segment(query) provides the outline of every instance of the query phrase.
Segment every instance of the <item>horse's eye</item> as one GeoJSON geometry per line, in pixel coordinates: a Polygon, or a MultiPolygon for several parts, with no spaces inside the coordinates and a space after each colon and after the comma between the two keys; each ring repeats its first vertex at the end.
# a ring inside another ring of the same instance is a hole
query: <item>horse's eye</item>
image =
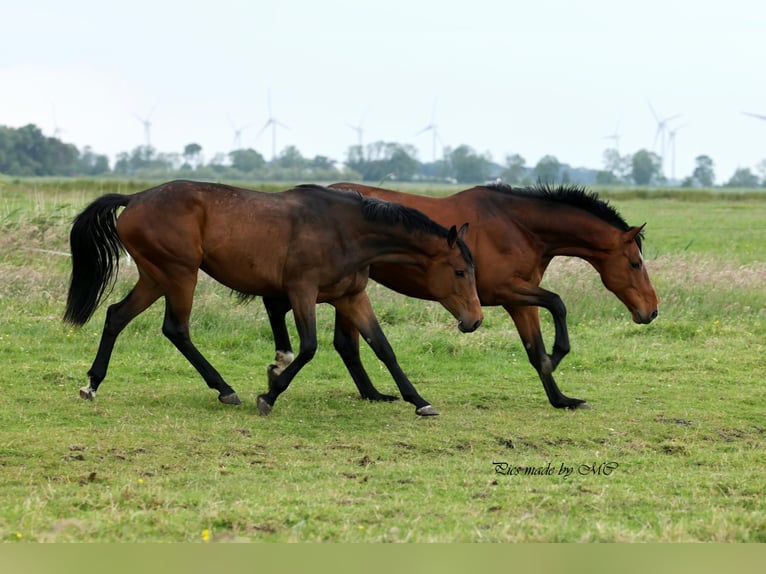
{"type": "Polygon", "coordinates": [[[641,268],[641,262],[631,262],[630,264],[632,269],[633,269],[637,270],[641,268]]]}
{"type": "Polygon", "coordinates": [[[465,272],[462,270],[456,270],[455,273],[456,276],[459,277],[463,277],[465,276],[465,272]]]}

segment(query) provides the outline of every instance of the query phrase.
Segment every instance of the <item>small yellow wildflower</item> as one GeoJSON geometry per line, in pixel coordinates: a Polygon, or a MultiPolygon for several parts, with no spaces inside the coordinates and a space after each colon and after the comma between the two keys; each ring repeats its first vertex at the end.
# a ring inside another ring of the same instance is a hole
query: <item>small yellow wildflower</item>
{"type": "Polygon", "coordinates": [[[16,535],[17,540],[22,540],[23,538],[23,534],[19,532],[17,532],[16,535]]]}
{"type": "Polygon", "coordinates": [[[138,482],[139,485],[142,485],[144,482],[143,478],[139,478],[137,482],[138,482]]]}
{"type": "Polygon", "coordinates": [[[209,529],[203,529],[202,534],[202,539],[204,542],[208,542],[210,539],[210,533],[209,529]]]}

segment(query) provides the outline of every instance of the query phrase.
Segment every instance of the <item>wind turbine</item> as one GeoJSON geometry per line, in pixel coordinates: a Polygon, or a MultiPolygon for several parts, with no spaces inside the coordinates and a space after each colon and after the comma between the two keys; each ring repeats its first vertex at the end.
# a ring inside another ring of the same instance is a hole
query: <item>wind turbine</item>
{"type": "Polygon", "coordinates": [[[619,153],[619,143],[620,139],[619,126],[619,121],[617,125],[613,134],[604,136],[603,139],[609,139],[614,141],[614,146],[615,150],[619,153]]]}
{"type": "Polygon", "coordinates": [[[748,112],[741,112],[745,115],[746,115],[760,119],[766,121],[766,115],[764,115],[748,112]]]}
{"type": "Polygon", "coordinates": [[[150,119],[154,111],[154,107],[146,117],[142,117],[137,114],[134,114],[137,120],[143,124],[144,128],[144,135],[145,145],[147,148],[151,147],[151,123],[150,119]]]}
{"type": "Polygon", "coordinates": [[[432,154],[433,162],[436,163],[436,154],[437,140],[440,141],[438,133],[438,129],[435,120],[435,115],[436,101],[435,99],[432,107],[431,120],[425,127],[415,134],[417,136],[422,134],[430,130],[432,134],[432,154]]]}
{"type": "Polygon", "coordinates": [[[52,113],[53,133],[52,138],[60,139],[61,135],[64,131],[57,123],[55,104],[51,104],[52,113]]]}
{"type": "Polygon", "coordinates": [[[268,118],[256,137],[256,142],[264,131],[270,127],[272,131],[272,161],[274,161],[276,157],[276,131],[277,127],[283,127],[281,128],[290,129],[288,127],[273,116],[272,112],[270,91],[269,90],[267,103],[268,105],[268,118]]]}
{"type": "Polygon", "coordinates": [[[647,102],[651,112],[654,117],[657,124],[653,146],[654,150],[657,144],[657,140],[660,139],[661,159],[663,167],[665,158],[666,131],[668,126],[668,122],[681,116],[681,114],[675,114],[661,119],[652,106],[650,102],[647,102]]]}
{"type": "Polygon", "coordinates": [[[679,130],[683,128],[687,124],[683,124],[667,131],[669,135],[668,142],[669,146],[671,149],[672,158],[671,169],[671,179],[675,181],[675,173],[676,151],[676,135],[679,130]]]}
{"type": "Polygon", "coordinates": [[[347,124],[350,129],[354,130],[357,134],[357,144],[361,149],[363,146],[363,135],[364,131],[363,124],[363,115],[359,121],[357,125],[347,124]]]}
{"type": "Polygon", "coordinates": [[[234,150],[242,149],[242,141],[241,137],[243,131],[252,125],[251,123],[238,127],[234,123],[229,115],[229,122],[234,133],[234,136],[232,145],[234,150]]]}

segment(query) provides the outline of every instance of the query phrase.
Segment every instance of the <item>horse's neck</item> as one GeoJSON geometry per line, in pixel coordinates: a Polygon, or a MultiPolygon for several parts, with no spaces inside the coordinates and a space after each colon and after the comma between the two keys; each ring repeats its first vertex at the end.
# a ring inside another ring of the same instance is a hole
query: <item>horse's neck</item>
{"type": "Polygon", "coordinates": [[[619,231],[600,219],[589,214],[584,214],[578,210],[556,207],[555,210],[536,209],[526,212],[523,218],[517,220],[537,237],[543,247],[545,258],[551,258],[557,256],[572,256],[581,258],[593,263],[614,247],[615,241],[619,231]]]}
{"type": "Polygon", "coordinates": [[[368,235],[359,243],[369,264],[378,263],[390,263],[420,265],[425,265],[437,252],[442,243],[446,244],[446,239],[419,232],[404,232],[400,226],[383,225],[378,229],[368,235]]]}

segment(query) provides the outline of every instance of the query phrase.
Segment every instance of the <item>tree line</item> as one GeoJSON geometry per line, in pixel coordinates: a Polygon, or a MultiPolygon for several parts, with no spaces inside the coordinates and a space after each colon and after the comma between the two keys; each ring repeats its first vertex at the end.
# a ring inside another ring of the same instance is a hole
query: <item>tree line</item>
{"type": "MultiPolygon", "coordinates": [[[[350,145],[343,163],[325,156],[304,157],[295,146],[289,146],[269,162],[253,148],[237,149],[225,154],[217,153],[209,161],[204,159],[202,145],[189,143],[179,152],[160,152],[150,146],[140,146],[117,155],[113,166],[109,158],[86,147],[82,150],[55,137],[45,136],[38,126],[30,124],[19,128],[0,126],[0,173],[12,176],[71,176],[128,177],[148,179],[187,177],[195,179],[285,181],[326,181],[346,179],[380,182],[385,180],[449,182],[471,184],[500,180],[513,185],[526,185],[536,182],[617,185],[679,185],[687,187],[711,187],[717,185],[714,161],[707,155],[696,157],[694,171],[679,181],[668,181],[662,170],[662,157],[645,149],[622,156],[615,148],[604,151],[604,169],[576,168],[561,162],[553,155],[546,155],[531,167],[520,154],[508,154],[503,163],[494,162],[489,155],[480,153],[467,145],[444,149],[443,158],[432,162],[419,162],[414,146],[381,140],[365,145],[350,145]]],[[[749,168],[740,168],[722,185],[734,187],[766,187],[766,160],[762,160],[754,174],[749,168]]]]}

